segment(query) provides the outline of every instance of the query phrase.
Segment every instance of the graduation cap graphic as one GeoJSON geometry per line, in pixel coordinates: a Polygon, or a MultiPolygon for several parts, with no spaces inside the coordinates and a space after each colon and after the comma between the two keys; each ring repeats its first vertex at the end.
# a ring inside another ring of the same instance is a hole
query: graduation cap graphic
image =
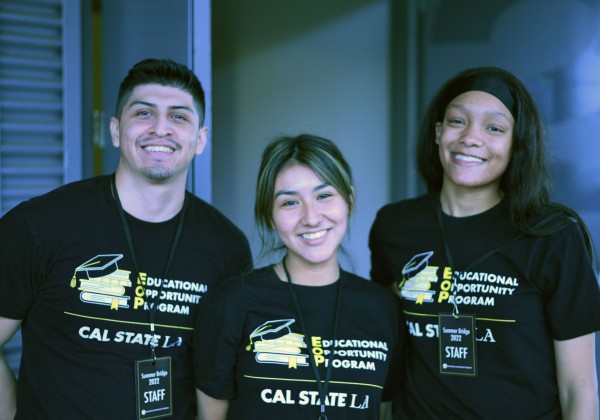
{"type": "Polygon", "coordinates": [[[123,254],[103,254],[93,257],[76,268],[74,278],[78,275],[85,275],[88,279],[97,278],[101,278],[116,272],[118,269],[117,261],[123,258],[123,254]]]}
{"type": "Polygon", "coordinates": [[[403,277],[402,283],[399,285],[401,296],[406,299],[414,301],[418,303],[427,302],[432,302],[435,291],[431,290],[431,282],[438,282],[437,271],[438,267],[428,265],[429,260],[434,253],[431,251],[418,254],[412,257],[410,261],[404,266],[402,271],[403,277]]]}
{"type": "Polygon", "coordinates": [[[299,365],[308,366],[307,360],[308,356],[301,354],[302,348],[307,348],[303,335],[292,332],[290,326],[296,321],[293,319],[280,319],[267,321],[256,328],[250,335],[250,342],[246,349],[247,351],[251,351],[253,346],[256,353],[255,359],[260,363],[284,364],[291,368],[295,368],[299,365]]]}
{"type": "Polygon", "coordinates": [[[410,261],[406,263],[402,270],[402,273],[405,278],[413,277],[415,275],[419,272],[426,268],[429,260],[433,254],[433,251],[429,251],[424,253],[418,254],[412,257],[410,261]]]}
{"type": "Polygon", "coordinates": [[[95,304],[109,306],[113,309],[117,309],[121,307],[128,307],[128,303],[129,297],[125,295],[127,287],[131,287],[130,272],[125,270],[119,270],[117,262],[124,257],[122,254],[100,254],[88,260],[76,268],[70,283],[70,288],[76,288],[79,281],[80,297],[82,301],[95,304]]]}

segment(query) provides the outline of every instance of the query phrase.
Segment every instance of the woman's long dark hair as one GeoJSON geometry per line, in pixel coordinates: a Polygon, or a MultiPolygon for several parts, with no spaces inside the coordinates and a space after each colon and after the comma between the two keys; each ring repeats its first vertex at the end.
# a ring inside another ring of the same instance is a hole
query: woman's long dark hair
{"type": "Polygon", "coordinates": [[[541,117],[532,97],[521,81],[511,73],[503,69],[495,67],[479,67],[464,70],[445,83],[431,102],[422,123],[417,146],[417,161],[419,170],[430,192],[442,190],[443,171],[436,142],[436,123],[442,121],[448,105],[455,97],[469,90],[481,90],[468,87],[477,84],[486,83],[502,87],[511,97],[511,110],[514,120],[512,151],[510,162],[500,181],[500,189],[508,201],[510,218],[518,229],[529,234],[544,235],[557,231],[575,220],[582,229],[586,248],[590,257],[594,259],[594,248],[591,236],[584,222],[576,212],[565,206],[549,201],[551,180],[543,125],[541,117]],[[540,227],[532,226],[543,216],[558,211],[566,215],[540,227]]]}

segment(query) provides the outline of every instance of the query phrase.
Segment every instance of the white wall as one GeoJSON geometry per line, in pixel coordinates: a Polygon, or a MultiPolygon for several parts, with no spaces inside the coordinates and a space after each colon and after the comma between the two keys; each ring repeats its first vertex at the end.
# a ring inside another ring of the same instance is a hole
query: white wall
{"type": "Polygon", "coordinates": [[[213,3],[213,191],[213,203],[247,233],[256,257],[260,248],[253,218],[254,189],[262,151],[268,142],[280,134],[296,134],[307,132],[330,138],[338,144],[353,169],[357,196],[357,204],[346,247],[353,258],[355,272],[367,277],[369,272],[368,231],[378,209],[389,200],[388,163],[390,80],[389,67],[389,1],[365,1],[331,2],[306,1],[301,4],[302,10],[288,2],[264,2],[262,7],[254,4],[252,8],[227,7],[226,3],[213,3]]]}

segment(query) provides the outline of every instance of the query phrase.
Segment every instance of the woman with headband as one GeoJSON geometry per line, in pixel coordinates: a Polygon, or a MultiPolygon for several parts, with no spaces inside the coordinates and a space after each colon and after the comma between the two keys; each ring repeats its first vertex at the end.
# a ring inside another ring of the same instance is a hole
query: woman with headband
{"type": "Polygon", "coordinates": [[[595,331],[600,330],[600,297],[592,241],[585,224],[573,210],[549,201],[549,172],[541,120],[530,94],[514,75],[497,67],[467,69],[448,81],[435,96],[424,119],[418,143],[418,167],[429,191],[426,195],[384,206],[378,213],[370,234],[373,281],[394,287],[400,296],[408,331],[405,372],[394,406],[395,418],[565,418],[598,419],[598,390],[595,365],[595,331]]]}

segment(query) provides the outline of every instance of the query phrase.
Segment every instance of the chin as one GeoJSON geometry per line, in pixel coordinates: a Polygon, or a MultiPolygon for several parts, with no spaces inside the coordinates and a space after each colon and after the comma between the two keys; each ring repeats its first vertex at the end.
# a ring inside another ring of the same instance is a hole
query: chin
{"type": "Polygon", "coordinates": [[[174,175],[174,171],[170,169],[162,167],[152,167],[150,168],[145,168],[144,175],[148,178],[154,180],[163,180],[170,179],[174,175]]]}
{"type": "Polygon", "coordinates": [[[324,265],[331,262],[333,260],[335,260],[335,254],[327,256],[321,256],[303,257],[304,261],[309,264],[312,265],[318,266],[319,265],[324,265]]]}

